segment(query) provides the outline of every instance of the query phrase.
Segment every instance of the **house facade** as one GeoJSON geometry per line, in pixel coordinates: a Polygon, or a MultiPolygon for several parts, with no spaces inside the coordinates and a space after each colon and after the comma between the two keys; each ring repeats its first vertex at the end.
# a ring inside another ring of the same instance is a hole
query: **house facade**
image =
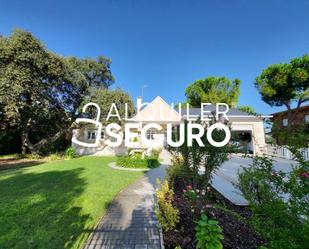
{"type": "Polygon", "coordinates": [[[288,113],[289,112],[285,111],[274,113],[272,114],[273,118],[273,122],[279,127],[283,128],[288,126],[289,125],[296,127],[300,125],[307,124],[309,124],[309,105],[301,107],[298,110],[294,109],[292,109],[293,116],[295,114],[292,125],[288,123],[288,113]]]}
{"type": "MultiPolygon", "coordinates": [[[[297,109],[292,109],[292,111],[293,119],[291,123],[289,123],[288,118],[288,111],[284,111],[275,113],[272,114],[273,118],[272,117],[273,124],[273,128],[274,126],[278,130],[284,131],[287,127],[291,127],[294,129],[296,129],[302,126],[307,125],[309,124],[309,105],[305,106],[304,106],[297,109]]],[[[278,134],[274,134],[276,141],[278,145],[283,145],[283,140],[278,134]]]]}
{"type": "MultiPolygon", "coordinates": [[[[72,142],[72,145],[76,150],[78,154],[99,155],[122,155],[128,153],[129,150],[144,151],[152,149],[149,145],[144,144],[141,139],[141,131],[147,124],[152,123],[158,124],[163,128],[159,131],[156,129],[148,129],[146,135],[147,138],[155,143],[158,140],[163,136],[166,142],[167,130],[167,124],[171,124],[176,127],[187,120],[189,122],[195,122],[191,120],[201,117],[201,109],[197,108],[181,109],[175,108],[167,103],[158,95],[152,102],[148,104],[142,103],[142,99],[138,96],[137,103],[137,110],[139,110],[134,117],[127,121],[127,123],[134,123],[136,128],[131,131],[136,133],[136,137],[132,138],[133,144],[125,147],[124,142],[119,147],[111,147],[106,144],[107,139],[110,139],[103,130],[100,135],[95,128],[86,127],[82,129],[77,129],[73,131],[73,137],[80,141],[91,143],[95,140],[97,136],[100,136],[100,144],[96,147],[84,147],[72,142]]],[[[231,143],[235,143],[242,151],[254,154],[263,154],[266,145],[265,140],[263,118],[265,117],[254,116],[234,108],[230,108],[227,115],[231,124],[232,136],[231,143]]],[[[210,105],[205,108],[210,112],[216,111],[216,105],[210,105]]],[[[163,149],[164,145],[159,146],[152,146],[157,149],[163,149]]]]}

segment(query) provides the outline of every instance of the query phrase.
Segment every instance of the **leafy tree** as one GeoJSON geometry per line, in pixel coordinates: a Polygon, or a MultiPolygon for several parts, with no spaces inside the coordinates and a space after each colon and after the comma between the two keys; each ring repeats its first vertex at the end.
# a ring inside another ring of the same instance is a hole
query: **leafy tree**
{"type": "MultiPolygon", "coordinates": [[[[118,88],[118,89],[113,90],[101,89],[97,90],[90,98],[88,101],[88,99],[84,101],[84,104],[91,102],[98,104],[101,110],[101,116],[100,121],[104,124],[106,124],[106,118],[110,110],[111,106],[114,102],[116,106],[120,117],[121,117],[122,121],[125,116],[125,105],[127,102],[128,118],[132,117],[135,112],[134,104],[129,94],[118,88]]],[[[122,123],[123,122],[119,122],[118,118],[114,117],[111,117],[108,123],[111,121],[118,123],[122,123]]],[[[96,111],[92,110],[91,113],[93,117],[96,115],[96,111]]],[[[115,111],[113,110],[112,114],[115,114],[115,111]]]]}
{"type": "Polygon", "coordinates": [[[209,77],[204,79],[198,80],[193,83],[187,87],[185,93],[189,104],[194,107],[200,107],[200,103],[215,103],[222,102],[227,104],[231,106],[235,106],[238,100],[240,92],[240,86],[241,82],[239,79],[235,79],[232,81],[225,77],[209,77]]]}
{"type": "Polygon", "coordinates": [[[258,115],[258,113],[250,106],[241,106],[236,108],[247,113],[254,115],[258,115]]]}
{"type": "Polygon", "coordinates": [[[295,118],[296,112],[292,112],[292,104],[296,102],[296,110],[301,107],[301,105],[309,101],[309,55],[305,55],[302,57],[293,59],[288,63],[283,63],[271,65],[264,69],[260,75],[256,78],[255,85],[262,97],[263,101],[264,101],[271,106],[286,106],[288,113],[288,120],[290,125],[294,125],[293,124],[295,118]]]}
{"type": "MultiPolygon", "coordinates": [[[[29,32],[20,30],[16,30],[8,37],[0,37],[0,115],[1,125],[0,129],[8,129],[16,131],[20,134],[23,153],[29,150],[35,153],[39,153],[44,146],[54,142],[70,130],[71,123],[78,113],[77,110],[85,96],[89,93],[89,85],[101,83],[106,88],[106,82],[110,82],[111,78],[108,64],[106,60],[106,74],[104,77],[100,74],[101,80],[87,78],[87,70],[73,67],[73,60],[77,63],[77,59],[73,59],[68,60],[51,52],[29,32]],[[106,75],[106,81],[103,80],[106,75]]],[[[89,66],[89,74],[91,74],[92,66],[89,66]]],[[[83,60],[80,64],[87,64],[83,60]]]]}
{"type": "Polygon", "coordinates": [[[114,78],[112,74],[111,73],[110,64],[111,66],[111,60],[102,56],[98,56],[98,60],[94,60],[90,58],[83,59],[79,59],[75,57],[70,57],[66,59],[72,67],[82,73],[82,74],[87,82],[88,86],[95,88],[101,88],[108,89],[114,82],[114,78]]]}
{"type": "MultiPolygon", "coordinates": [[[[215,147],[211,144],[209,142],[207,138],[207,130],[210,126],[216,122],[214,115],[211,120],[208,124],[204,124],[204,134],[201,138],[204,146],[199,145],[196,140],[193,140],[192,146],[188,146],[188,123],[189,122],[185,121],[184,126],[184,142],[181,146],[177,147],[168,146],[168,149],[176,159],[180,156],[181,158],[180,162],[182,169],[186,172],[186,176],[191,179],[194,189],[198,184],[199,182],[206,186],[209,184],[212,178],[212,174],[222,163],[228,159],[228,154],[232,152],[232,148],[229,144],[222,147],[215,147]],[[201,166],[204,170],[204,174],[200,174],[201,166]]],[[[212,132],[212,138],[216,141],[220,141],[224,140],[225,136],[225,132],[221,130],[217,129],[212,132]]],[[[179,129],[175,129],[173,136],[173,140],[178,141],[180,137],[180,133],[179,129]]],[[[199,118],[196,122],[197,123],[203,124],[199,118]]],[[[230,125],[227,123],[225,123],[229,128],[230,130],[230,125]]]]}
{"type": "Polygon", "coordinates": [[[307,147],[309,143],[308,137],[306,132],[306,128],[299,124],[295,123],[295,118],[300,107],[309,102],[309,55],[305,55],[302,57],[293,59],[288,63],[283,63],[271,65],[264,69],[260,75],[256,78],[255,85],[259,91],[264,101],[271,106],[285,106],[287,109],[288,126],[286,128],[273,125],[272,130],[273,135],[277,138],[280,143],[296,146],[303,146],[307,147]],[[296,104],[296,108],[292,110],[293,104],[296,104]]]}
{"type": "MultiPolygon", "coordinates": [[[[178,111],[178,108],[186,109],[187,107],[188,102],[180,102],[182,103],[177,103],[175,106],[175,107],[178,111]]],[[[192,107],[190,105],[189,103],[189,107],[192,107]]]]}

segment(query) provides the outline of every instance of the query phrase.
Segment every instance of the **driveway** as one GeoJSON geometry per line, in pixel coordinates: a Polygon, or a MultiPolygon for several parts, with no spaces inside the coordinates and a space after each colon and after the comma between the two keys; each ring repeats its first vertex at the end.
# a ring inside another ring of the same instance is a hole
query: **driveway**
{"type": "MultiPolygon", "coordinates": [[[[242,170],[242,167],[249,167],[253,163],[253,159],[247,157],[243,157],[236,155],[231,155],[231,159],[222,164],[215,174],[213,175],[213,179],[212,186],[222,194],[228,199],[235,204],[240,205],[247,205],[248,203],[246,199],[242,195],[241,191],[237,188],[238,182],[238,172],[242,170]]],[[[295,161],[279,158],[274,158],[274,168],[277,170],[281,170],[284,172],[289,172],[291,169],[291,165],[295,164],[295,161]]]]}

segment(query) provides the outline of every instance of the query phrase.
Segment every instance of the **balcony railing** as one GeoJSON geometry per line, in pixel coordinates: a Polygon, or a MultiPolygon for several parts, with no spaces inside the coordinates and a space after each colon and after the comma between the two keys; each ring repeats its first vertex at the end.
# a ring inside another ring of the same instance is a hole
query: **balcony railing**
{"type": "MultiPolygon", "coordinates": [[[[271,145],[267,145],[267,154],[275,156],[284,158],[293,160],[294,158],[294,157],[293,153],[289,150],[287,146],[281,146],[271,145]]],[[[300,153],[301,153],[305,160],[309,161],[309,148],[302,148],[301,150],[300,148],[300,153]]]]}

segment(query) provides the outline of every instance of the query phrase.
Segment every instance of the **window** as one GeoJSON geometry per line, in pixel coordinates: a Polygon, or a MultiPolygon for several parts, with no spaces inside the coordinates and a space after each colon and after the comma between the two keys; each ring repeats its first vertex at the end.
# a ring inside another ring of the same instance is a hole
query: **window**
{"type": "Polygon", "coordinates": [[[147,133],[146,135],[148,140],[153,140],[154,138],[153,134],[154,136],[154,130],[153,129],[149,129],[148,128],[147,133]]]}
{"type": "Polygon", "coordinates": [[[95,139],[96,138],[96,134],[95,131],[88,131],[87,135],[87,139],[90,140],[95,139]]]}
{"type": "Polygon", "coordinates": [[[285,117],[282,121],[282,125],[285,126],[289,125],[288,124],[288,119],[286,118],[285,117]]]}
{"type": "Polygon", "coordinates": [[[305,115],[305,123],[308,124],[309,124],[309,115],[305,115]]]}
{"type": "Polygon", "coordinates": [[[89,140],[91,137],[91,132],[89,130],[87,134],[87,139],[89,140]]]}

